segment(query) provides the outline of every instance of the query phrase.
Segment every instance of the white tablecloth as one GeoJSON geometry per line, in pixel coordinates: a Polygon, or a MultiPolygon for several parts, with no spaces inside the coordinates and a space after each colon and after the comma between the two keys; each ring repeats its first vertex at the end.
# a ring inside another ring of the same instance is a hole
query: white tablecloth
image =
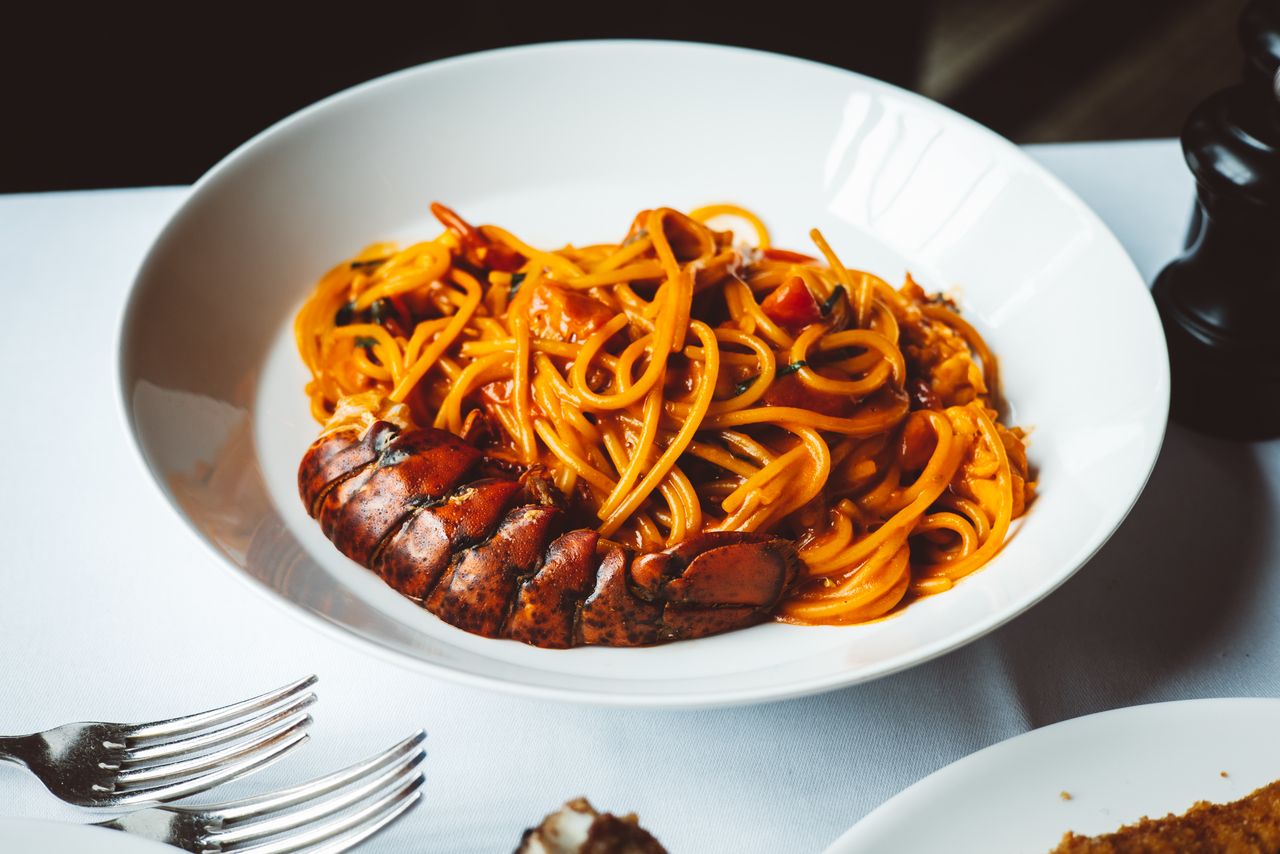
{"type": "MultiPolygon", "coordinates": [[[[70,720],[150,720],[224,704],[315,671],[321,678],[313,739],[301,752],[234,786],[243,794],[336,770],[424,726],[430,734],[425,799],[412,813],[361,849],[371,852],[507,852],[525,828],[566,799],[585,793],[602,810],[635,811],[672,852],[818,852],[871,809],[925,775],[980,748],[1036,727],[1093,712],[1141,703],[1213,696],[1280,696],[1280,442],[1232,445],[1171,427],[1151,481],[1127,521],[1096,557],[1049,599],[996,632],[941,659],[876,682],[805,699],[739,708],[685,712],[612,710],[528,701],[421,676],[339,644],[253,592],[194,539],[133,457],[117,407],[113,357],[121,309],[137,263],[186,190],[168,188],[0,197],[1,444],[7,451],[0,479],[0,733],[30,732],[70,720]]],[[[1084,197],[1113,228],[1149,281],[1178,250],[1191,205],[1192,183],[1174,141],[1039,147],[1030,151],[1084,197]]],[[[0,766],[0,816],[82,819],[84,814],[57,801],[17,767],[0,766]]]]}

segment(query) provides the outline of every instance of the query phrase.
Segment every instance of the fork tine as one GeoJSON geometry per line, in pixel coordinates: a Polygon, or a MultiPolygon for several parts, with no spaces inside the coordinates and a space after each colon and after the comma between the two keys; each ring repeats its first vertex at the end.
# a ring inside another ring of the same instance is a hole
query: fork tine
{"type": "Polygon", "coordinates": [[[304,729],[313,721],[307,712],[299,711],[275,722],[267,728],[255,733],[248,739],[211,751],[197,754],[192,757],[166,763],[125,768],[116,772],[114,780],[117,787],[128,788],[152,782],[178,778],[185,778],[204,773],[255,751],[262,745],[271,743],[284,733],[296,729],[304,729]]]}
{"type": "Polygon", "coordinates": [[[418,788],[409,797],[387,809],[384,813],[371,819],[363,825],[308,850],[305,854],[339,854],[360,843],[392,822],[416,803],[421,798],[421,792],[418,788]]]}
{"type": "Polygon", "coordinates": [[[318,680],[314,674],[291,684],[259,696],[220,708],[182,717],[137,725],[128,729],[126,735],[131,738],[142,739],[160,737],[169,737],[199,730],[221,724],[266,708],[315,684],[318,680]]]}
{"type": "Polygon", "coordinates": [[[425,755],[418,747],[426,738],[426,732],[420,730],[381,754],[324,777],[262,795],[221,803],[188,808],[180,805],[171,805],[169,809],[196,810],[204,812],[217,812],[228,822],[261,816],[297,805],[335,791],[401,760],[414,753],[425,755]]]}
{"type": "Polygon", "coordinates": [[[240,760],[213,770],[208,774],[155,787],[128,791],[114,801],[113,805],[134,806],[161,802],[186,797],[234,780],[261,769],[291,753],[307,741],[309,737],[300,726],[280,735],[273,743],[261,745],[258,751],[240,760]]]}
{"type": "Polygon", "coordinates": [[[268,728],[280,721],[295,716],[318,701],[314,693],[304,696],[287,705],[245,720],[194,736],[156,743],[149,746],[126,750],[125,761],[132,763],[147,763],[176,756],[194,754],[221,744],[231,742],[268,728]]]}
{"type": "Polygon", "coordinates": [[[338,817],[331,821],[315,825],[306,830],[280,839],[251,846],[235,849],[235,854],[286,854],[339,836],[385,817],[390,811],[398,815],[421,796],[419,790],[426,779],[420,772],[412,778],[363,808],[351,814],[338,817]]]}
{"type": "Polygon", "coordinates": [[[327,800],[320,801],[305,808],[263,820],[251,822],[242,826],[210,833],[205,841],[209,844],[229,845],[270,836],[317,822],[341,812],[365,800],[373,795],[396,785],[411,775],[420,776],[415,771],[425,758],[425,752],[419,752],[404,759],[373,779],[327,800]]]}

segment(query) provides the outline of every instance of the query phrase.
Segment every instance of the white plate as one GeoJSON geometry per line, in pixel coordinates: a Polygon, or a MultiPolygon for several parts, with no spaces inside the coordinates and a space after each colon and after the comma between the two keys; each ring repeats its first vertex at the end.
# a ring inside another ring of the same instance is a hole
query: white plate
{"type": "Polygon", "coordinates": [[[1227,804],[1280,777],[1280,699],[1212,699],[1175,702],[1127,708],[1066,721],[1007,740],[955,762],[920,781],[874,810],[830,846],[824,854],[934,854],[1047,854],[1068,831],[1090,836],[1113,832],[1142,818],[1181,814],[1199,800],[1227,804]]]}
{"type": "Polygon", "coordinates": [[[172,854],[176,849],[161,843],[111,829],[40,820],[0,818],[0,850],[7,854],[172,854]]]}
{"type": "Polygon", "coordinates": [[[700,706],[759,701],[821,691],[890,673],[948,651],[994,628],[1051,592],[1096,551],[1129,511],[1155,462],[1168,412],[1167,362],[1159,320],[1138,273],[1112,234],[1078,198],[1010,143],[933,102],[859,75],[780,56],[713,46],[650,42],[580,42],[497,51],[435,63],[375,81],[310,107],[251,141],[206,175],[160,236],[138,275],[121,334],[122,404],[146,465],[189,523],[247,579],[314,623],[379,654],[438,675],[533,696],[633,706],[700,706]],[[373,240],[435,235],[427,206],[437,199],[474,221],[499,223],[538,246],[615,239],[642,207],[734,201],[756,209],[773,228],[777,245],[806,249],[808,229],[819,226],[847,263],[899,283],[907,270],[931,288],[962,288],[964,310],[999,355],[1013,422],[1036,427],[1031,456],[1040,473],[1041,496],[1001,557],[954,589],[873,626],[807,629],[778,624],[657,648],[544,650],[469,635],[437,621],[338,553],[306,516],[295,491],[296,465],[316,432],[302,392],[305,372],[289,341],[292,314],[323,271],[373,240]]]}

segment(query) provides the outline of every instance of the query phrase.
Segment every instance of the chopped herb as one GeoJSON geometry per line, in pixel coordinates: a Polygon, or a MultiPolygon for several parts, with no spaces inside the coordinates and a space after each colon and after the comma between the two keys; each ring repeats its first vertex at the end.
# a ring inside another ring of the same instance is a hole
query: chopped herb
{"type": "Polygon", "coordinates": [[[801,360],[777,368],[775,377],[782,377],[797,372],[803,368],[807,367],[807,361],[801,360]]]}
{"type": "Polygon", "coordinates": [[[390,259],[385,257],[384,258],[361,261],[354,261],[350,263],[351,269],[371,268],[379,266],[390,259]]]}
{"type": "Polygon", "coordinates": [[[519,290],[522,283],[525,279],[527,274],[523,272],[519,272],[512,274],[509,287],[509,298],[515,297],[519,290]]]}
{"type": "Polygon", "coordinates": [[[351,301],[340,308],[335,315],[335,326],[344,326],[349,325],[355,320],[355,302],[351,301]]]}
{"type": "Polygon", "coordinates": [[[649,236],[647,229],[642,228],[634,234],[627,238],[622,245],[622,249],[636,242],[649,236]]]}
{"type": "Polygon", "coordinates": [[[395,310],[391,303],[388,299],[384,298],[375,301],[370,308],[370,316],[373,323],[381,325],[387,320],[395,317],[395,310]]]}
{"type": "MultiPolygon", "coordinates": [[[[778,367],[775,373],[775,378],[783,377],[796,372],[807,365],[806,361],[802,360],[778,367]]],[[[757,375],[746,379],[736,385],[735,396],[738,396],[746,392],[755,382],[760,377],[757,375]]]]}
{"type": "Polygon", "coordinates": [[[378,341],[376,338],[363,336],[357,336],[354,340],[355,346],[360,347],[372,347],[378,345],[378,341]]]}
{"type": "Polygon", "coordinates": [[[844,287],[837,287],[827,299],[822,306],[822,315],[826,316],[833,310],[838,301],[840,296],[844,291],[844,287]]]}

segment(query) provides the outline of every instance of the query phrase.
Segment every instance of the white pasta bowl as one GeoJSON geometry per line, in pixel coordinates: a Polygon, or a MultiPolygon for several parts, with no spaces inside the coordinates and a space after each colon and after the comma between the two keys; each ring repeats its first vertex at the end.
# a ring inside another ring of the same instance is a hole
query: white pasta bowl
{"type": "Polygon", "coordinates": [[[136,281],[121,333],[121,401],[144,461],[179,512],[239,576],[304,619],[372,652],[435,675],[532,696],[626,706],[708,706],[776,699],[848,685],[912,666],[981,636],[1042,599],[1087,561],[1123,520],[1153,468],[1166,425],[1169,371],[1161,328],[1143,280],[1111,232],[1072,192],[1006,140],[928,100],[856,74],[780,56],[713,46],[652,42],[581,42],[503,50],[434,63],[373,81],[308,108],[247,143],[203,177],[152,247],[136,281]],[[1030,455],[1040,483],[1039,497],[996,559],[946,593],[917,602],[890,619],[855,627],[802,627],[772,623],[722,635],[650,648],[549,650],[474,636],[446,625],[337,552],[307,515],[296,492],[296,466],[317,431],[302,390],[308,376],[292,344],[291,317],[323,271],[376,240],[435,236],[428,205],[438,199],[474,222],[498,223],[536,246],[615,240],[641,208],[735,202],[759,212],[780,246],[807,251],[809,228],[819,227],[845,262],[899,284],[907,270],[928,289],[956,289],[964,312],[999,356],[1010,423],[1034,427],[1030,455]]]}

